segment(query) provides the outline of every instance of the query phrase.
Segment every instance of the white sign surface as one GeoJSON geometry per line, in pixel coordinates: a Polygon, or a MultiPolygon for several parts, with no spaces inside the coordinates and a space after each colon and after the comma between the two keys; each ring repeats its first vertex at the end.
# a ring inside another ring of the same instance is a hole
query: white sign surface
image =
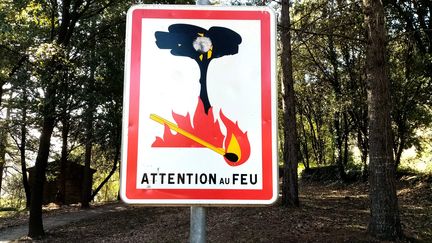
{"type": "Polygon", "coordinates": [[[275,53],[274,41],[275,30],[273,13],[268,8],[222,8],[195,6],[167,6],[139,5],[128,11],[126,48],[121,187],[122,199],[129,203],[160,204],[268,204],[276,201],[278,185],[276,137],[275,53]]]}

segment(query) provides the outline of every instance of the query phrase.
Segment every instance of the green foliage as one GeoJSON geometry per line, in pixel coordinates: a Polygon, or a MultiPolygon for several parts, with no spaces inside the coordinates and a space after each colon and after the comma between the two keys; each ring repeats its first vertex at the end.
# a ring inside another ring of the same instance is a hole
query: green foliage
{"type": "Polygon", "coordinates": [[[303,161],[307,163],[315,163],[320,165],[342,163],[347,168],[353,159],[349,150],[350,146],[364,140],[367,145],[367,134],[365,125],[367,117],[365,84],[364,79],[364,60],[363,45],[361,33],[363,20],[360,13],[361,7],[358,3],[341,1],[337,2],[319,1],[303,1],[293,3],[293,18],[291,28],[294,34],[293,39],[293,58],[296,86],[300,147],[303,161]],[[357,135],[361,139],[356,139],[357,135]]]}
{"type": "Polygon", "coordinates": [[[10,174],[7,178],[6,176],[5,182],[3,182],[4,187],[2,189],[5,191],[3,192],[4,196],[1,199],[1,207],[8,207],[20,210],[26,207],[25,199],[25,195],[21,180],[21,174],[14,173],[16,174],[10,174]]]}
{"type": "MultiPolygon", "coordinates": [[[[346,169],[358,166],[358,162],[353,160],[352,148],[359,148],[361,156],[357,157],[366,170],[368,147],[368,127],[367,120],[365,63],[363,14],[359,2],[343,1],[330,2],[326,1],[302,1],[293,3],[292,12],[293,53],[294,73],[296,84],[299,142],[303,162],[322,164],[336,164],[341,154],[346,169]],[[344,140],[348,142],[348,149],[346,149],[344,140]],[[342,146],[338,145],[342,139],[342,146]]],[[[395,155],[397,162],[403,151],[413,146],[421,153],[424,139],[418,131],[431,126],[431,107],[431,56],[422,51],[421,46],[430,51],[432,41],[427,38],[428,32],[421,29],[422,21],[428,24],[427,5],[407,5],[403,7],[387,4],[387,11],[389,31],[389,72],[392,83],[393,110],[392,115],[395,139],[395,155]],[[411,28],[406,24],[410,15],[413,22],[411,28]],[[416,11],[421,11],[419,15],[415,15],[416,11]]]]}
{"type": "MultiPolygon", "coordinates": [[[[26,122],[28,145],[27,150],[34,149],[31,134],[37,134],[40,127],[46,92],[54,87],[57,92],[49,102],[55,102],[55,114],[51,114],[59,121],[69,120],[70,128],[66,151],[70,153],[84,152],[85,132],[82,128],[84,111],[88,100],[92,100],[95,112],[94,131],[95,154],[94,161],[94,167],[100,168],[101,175],[106,175],[114,159],[115,150],[120,143],[123,73],[125,15],[130,4],[126,2],[108,1],[71,1],[72,18],[79,12],[78,19],[68,27],[70,41],[61,38],[62,23],[68,20],[61,16],[63,1],[39,2],[41,1],[1,1],[0,6],[0,55],[2,53],[0,73],[1,89],[6,82],[11,88],[7,90],[9,97],[7,103],[12,121],[9,127],[9,134],[12,139],[8,149],[14,156],[14,164],[19,161],[18,149],[22,133],[20,129],[23,110],[26,106],[27,118],[26,122]],[[99,161],[100,156],[104,158],[106,165],[99,161]],[[25,57],[24,62],[19,62],[21,57],[25,57]],[[80,4],[83,6],[74,9],[80,4]]],[[[53,136],[60,137],[63,122],[58,122],[53,136]]],[[[52,157],[60,157],[57,150],[53,150],[52,157]]],[[[28,151],[25,156],[32,159],[32,154],[28,151]]],[[[49,181],[58,174],[48,175],[49,181]]]]}
{"type": "Polygon", "coordinates": [[[395,1],[389,1],[386,6],[387,10],[388,24],[390,39],[389,46],[391,51],[389,55],[391,64],[390,73],[392,84],[392,95],[394,106],[392,111],[394,132],[395,136],[394,143],[394,149],[396,157],[396,163],[400,162],[403,151],[413,146],[420,152],[422,149],[421,145],[422,143],[418,131],[425,128],[430,127],[432,120],[431,108],[432,86],[432,61],[431,57],[432,45],[432,34],[430,31],[431,21],[430,14],[432,6],[425,1],[420,1],[413,3],[406,1],[397,2],[395,1]]]}
{"type": "Polygon", "coordinates": [[[425,61],[421,55],[416,54],[410,39],[403,36],[401,38],[395,39],[389,44],[392,51],[391,60],[390,58],[391,68],[392,92],[394,105],[392,114],[395,137],[395,149],[405,150],[415,145],[417,150],[421,150],[421,138],[417,132],[420,129],[424,129],[430,126],[432,121],[431,100],[432,92],[430,88],[432,79],[425,74],[425,61]]]}
{"type": "MultiPolygon", "coordinates": [[[[118,169],[117,170],[117,171],[110,179],[101,190],[95,198],[95,202],[101,202],[114,201],[118,199],[118,195],[120,187],[119,182],[120,181],[118,169]]],[[[108,176],[108,172],[106,170],[102,171],[97,170],[99,171],[94,175],[94,185],[98,185],[108,176]]]]}

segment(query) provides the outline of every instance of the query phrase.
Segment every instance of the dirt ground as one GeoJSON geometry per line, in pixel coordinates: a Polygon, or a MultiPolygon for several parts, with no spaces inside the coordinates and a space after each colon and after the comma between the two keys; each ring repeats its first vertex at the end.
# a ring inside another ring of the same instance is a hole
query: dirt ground
{"type": "MultiPolygon", "coordinates": [[[[268,207],[229,207],[209,208],[207,214],[207,236],[208,242],[367,242],[381,242],[369,237],[366,233],[369,214],[368,207],[367,187],[366,183],[343,184],[338,182],[326,183],[308,181],[300,184],[301,208],[286,208],[278,204],[268,207]]],[[[47,238],[37,242],[116,242],[187,242],[189,237],[189,225],[190,209],[186,207],[138,207],[118,203],[107,206],[101,206],[107,208],[105,213],[99,213],[84,219],[46,230],[47,238]]],[[[416,177],[406,177],[399,184],[398,192],[401,220],[406,238],[397,242],[432,242],[432,183],[430,179],[420,180],[416,177]]],[[[0,219],[0,226],[6,227],[7,223],[5,219],[0,219]]],[[[73,211],[69,208],[65,213],[73,211]]]]}

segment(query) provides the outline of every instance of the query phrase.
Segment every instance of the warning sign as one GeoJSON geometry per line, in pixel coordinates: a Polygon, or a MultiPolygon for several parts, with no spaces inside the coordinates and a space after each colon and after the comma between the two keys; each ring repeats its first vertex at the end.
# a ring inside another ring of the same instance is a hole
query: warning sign
{"type": "Polygon", "coordinates": [[[268,204],[276,201],[278,188],[276,135],[275,34],[275,20],[272,11],[264,7],[230,8],[223,7],[139,5],[129,9],[127,21],[123,129],[121,180],[121,196],[126,203],[161,204],[268,204]]]}

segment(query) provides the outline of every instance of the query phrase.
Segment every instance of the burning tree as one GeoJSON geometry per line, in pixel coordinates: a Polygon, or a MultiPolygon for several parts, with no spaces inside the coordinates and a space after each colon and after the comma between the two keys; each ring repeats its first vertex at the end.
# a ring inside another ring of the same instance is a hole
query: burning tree
{"type": "Polygon", "coordinates": [[[199,80],[201,87],[199,96],[204,105],[205,112],[207,113],[211,106],[208,96],[207,89],[207,73],[208,67],[212,59],[222,57],[228,55],[233,55],[238,53],[238,47],[242,40],[241,36],[237,33],[227,28],[221,27],[212,27],[208,30],[197,26],[185,24],[174,24],[169,26],[168,32],[163,32],[159,31],[155,33],[156,41],[156,45],[161,49],[171,49],[171,55],[190,57],[196,61],[200,69],[200,80],[199,80]]]}
{"type": "Polygon", "coordinates": [[[232,30],[222,27],[212,27],[208,30],[197,26],[185,24],[174,24],[169,26],[168,32],[157,31],[155,34],[157,47],[161,49],[171,49],[171,54],[178,56],[184,56],[194,59],[198,64],[200,71],[200,92],[198,104],[193,119],[193,124],[191,124],[189,113],[185,116],[179,115],[173,112],[173,116],[177,124],[171,122],[154,114],[150,116],[151,119],[164,125],[165,127],[163,138],[157,137],[152,147],[206,147],[224,156],[226,162],[232,166],[236,166],[246,162],[250,154],[250,144],[247,136],[247,132],[241,132],[237,122],[230,121],[220,110],[220,117],[227,130],[226,136],[223,135],[220,129],[219,122],[214,120],[213,110],[208,97],[207,88],[207,71],[211,60],[225,56],[237,54],[242,39],[240,35],[232,30]],[[177,131],[177,134],[172,134],[171,130],[177,131]]]}

